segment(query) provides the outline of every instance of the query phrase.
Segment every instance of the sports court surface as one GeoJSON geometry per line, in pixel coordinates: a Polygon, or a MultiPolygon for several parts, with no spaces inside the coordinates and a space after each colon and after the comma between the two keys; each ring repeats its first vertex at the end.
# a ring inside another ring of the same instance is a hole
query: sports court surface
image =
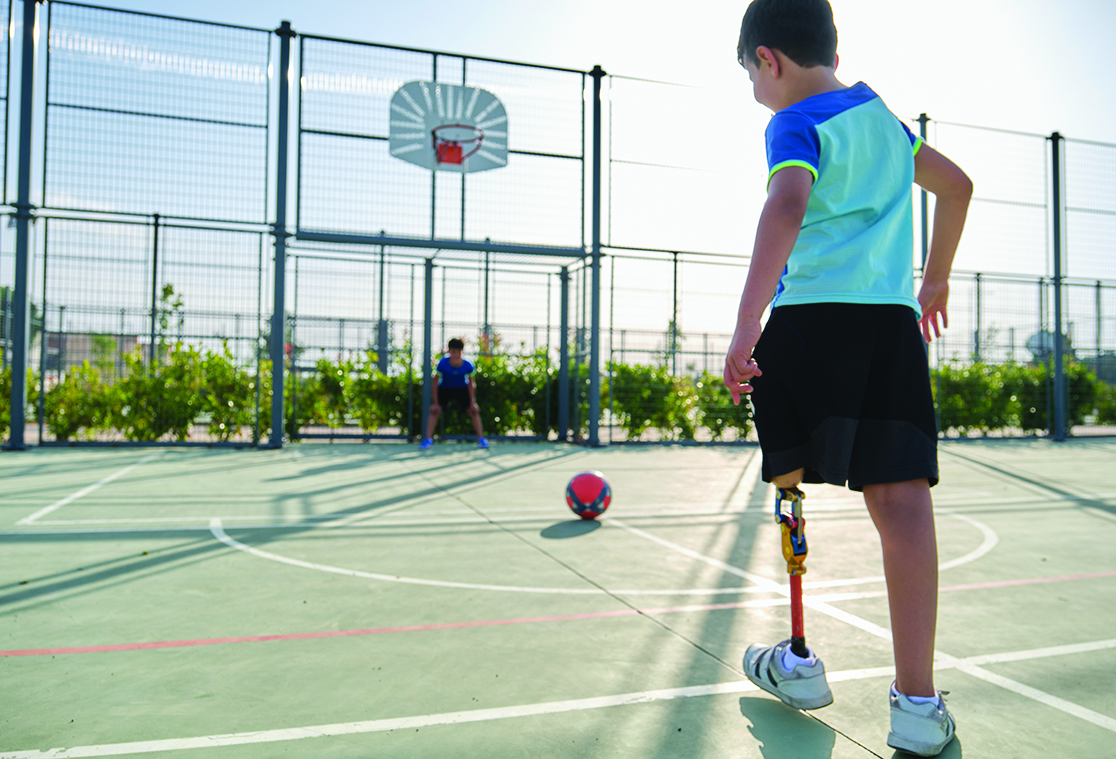
{"type": "MultiPolygon", "coordinates": [[[[270,451],[42,448],[0,456],[0,759],[145,755],[179,759],[250,757],[433,757],[786,758],[902,756],[886,746],[891,658],[886,601],[875,532],[856,493],[807,485],[806,634],[827,665],[836,703],[810,714],[792,710],[748,683],[739,667],[750,642],[775,642],[789,635],[785,563],[755,447],[616,447],[593,450],[564,445],[503,443],[484,451],[448,443],[421,454],[416,446],[300,444],[270,451]],[[600,523],[574,521],[561,496],[567,479],[586,468],[603,470],[615,491],[611,507],[600,523]]],[[[1116,747],[1116,439],[1076,440],[1060,444],[1037,440],[945,442],[941,448],[942,484],[935,489],[942,566],[937,678],[959,723],[958,737],[941,756],[1110,759],[1116,747]]]]}

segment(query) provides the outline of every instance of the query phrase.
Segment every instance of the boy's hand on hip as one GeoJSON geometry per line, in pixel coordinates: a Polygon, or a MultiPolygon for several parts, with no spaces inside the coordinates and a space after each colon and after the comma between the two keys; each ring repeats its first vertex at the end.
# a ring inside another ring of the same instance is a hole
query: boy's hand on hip
{"type": "Polygon", "coordinates": [[[753,388],[749,383],[754,376],[762,376],[762,372],[752,356],[752,352],[760,336],[762,329],[758,320],[753,323],[738,325],[726,356],[723,381],[732,396],[735,405],[739,405],[742,393],[752,392],[753,388]]]}
{"type": "Polygon", "coordinates": [[[919,292],[918,298],[922,312],[920,324],[923,335],[927,343],[931,342],[931,328],[935,337],[940,337],[942,329],[948,328],[947,304],[949,292],[948,280],[937,281],[929,280],[924,280],[919,292]]]}

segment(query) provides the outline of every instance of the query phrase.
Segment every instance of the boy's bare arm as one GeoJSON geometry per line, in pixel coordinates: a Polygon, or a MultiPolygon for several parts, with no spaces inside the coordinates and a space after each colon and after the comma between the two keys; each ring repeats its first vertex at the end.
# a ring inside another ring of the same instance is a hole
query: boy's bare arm
{"type": "Polygon", "coordinates": [[[813,176],[806,168],[791,166],[778,171],[771,179],[767,198],[757,226],[756,238],[747,277],[738,312],[736,327],[726,359],[723,381],[732,395],[735,404],[739,405],[741,393],[753,390],[748,383],[752,377],[763,373],[750,356],[761,334],[760,318],[771,300],[799,234],[813,182],[813,176]]]}
{"type": "Polygon", "coordinates": [[[931,339],[931,327],[935,337],[940,337],[941,329],[948,326],[947,304],[949,291],[949,277],[965,221],[973,189],[972,181],[955,163],[924,144],[915,156],[915,182],[936,196],[930,249],[923,274],[923,279],[918,298],[923,313],[921,323],[923,334],[928,343],[931,339]]]}

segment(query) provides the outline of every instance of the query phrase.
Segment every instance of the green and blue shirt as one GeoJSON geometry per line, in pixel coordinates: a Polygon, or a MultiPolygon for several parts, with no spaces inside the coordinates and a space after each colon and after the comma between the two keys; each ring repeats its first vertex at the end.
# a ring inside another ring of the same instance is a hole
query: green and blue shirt
{"type": "Polygon", "coordinates": [[[785,167],[798,166],[812,172],[814,182],[800,232],[777,290],[773,306],[826,302],[910,305],[921,317],[921,310],[914,295],[912,186],[914,178],[914,156],[923,144],[865,83],[859,83],[849,88],[813,96],[775,114],[766,129],[769,177],[785,167]]]}

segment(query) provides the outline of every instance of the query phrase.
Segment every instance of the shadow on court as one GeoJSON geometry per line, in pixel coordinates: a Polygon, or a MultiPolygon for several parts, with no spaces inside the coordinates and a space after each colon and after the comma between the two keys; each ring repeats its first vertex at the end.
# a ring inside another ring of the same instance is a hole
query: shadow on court
{"type": "Polygon", "coordinates": [[[748,720],[748,730],[756,740],[764,759],[831,759],[836,741],[836,732],[815,718],[787,706],[768,697],[747,696],[739,698],[740,714],[748,720]]]}
{"type": "Polygon", "coordinates": [[[544,529],[540,533],[541,537],[549,539],[564,539],[578,537],[588,534],[600,528],[602,524],[595,520],[587,520],[578,519],[559,522],[544,529]]]}

